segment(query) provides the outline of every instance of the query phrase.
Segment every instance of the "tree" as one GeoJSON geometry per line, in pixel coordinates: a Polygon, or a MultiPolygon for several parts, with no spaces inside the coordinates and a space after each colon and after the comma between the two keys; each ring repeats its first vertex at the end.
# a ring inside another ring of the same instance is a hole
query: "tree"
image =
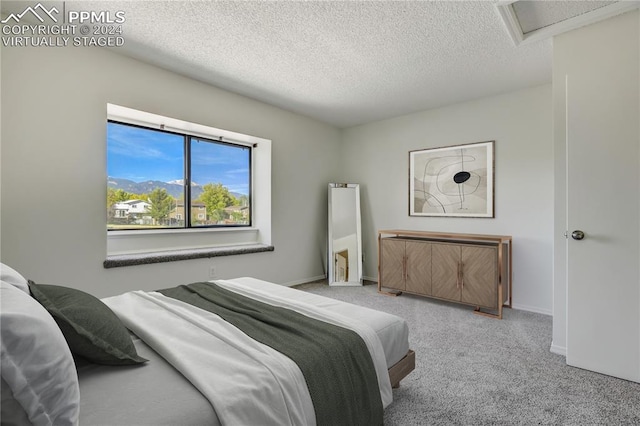
{"type": "Polygon", "coordinates": [[[149,195],[148,200],[151,205],[149,212],[149,215],[154,219],[157,224],[163,224],[166,220],[171,212],[175,203],[174,198],[168,194],[165,188],[155,188],[149,195]]]}
{"type": "Polygon", "coordinates": [[[131,199],[131,194],[121,189],[107,188],[107,206],[110,207],[117,203],[125,201],[131,199]]]}
{"type": "Polygon", "coordinates": [[[229,206],[233,205],[237,202],[235,197],[229,193],[228,189],[220,183],[213,184],[209,183],[203,186],[203,191],[198,199],[206,205],[207,214],[212,221],[218,222],[224,219],[224,209],[229,206]]]}
{"type": "Polygon", "coordinates": [[[233,219],[234,223],[240,223],[244,221],[244,216],[242,212],[240,211],[235,211],[231,213],[231,218],[233,219]]]}
{"type": "Polygon", "coordinates": [[[249,204],[248,196],[246,195],[241,195],[241,196],[237,198],[237,203],[236,205],[247,207],[249,204]]]}

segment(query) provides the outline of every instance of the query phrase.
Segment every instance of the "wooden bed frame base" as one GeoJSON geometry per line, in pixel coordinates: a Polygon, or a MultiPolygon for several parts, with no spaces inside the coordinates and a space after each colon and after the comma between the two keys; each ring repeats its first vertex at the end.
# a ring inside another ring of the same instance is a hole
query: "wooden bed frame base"
{"type": "Polygon", "coordinates": [[[392,388],[398,388],[402,379],[415,369],[415,352],[410,349],[405,357],[404,357],[390,368],[388,369],[392,388]]]}

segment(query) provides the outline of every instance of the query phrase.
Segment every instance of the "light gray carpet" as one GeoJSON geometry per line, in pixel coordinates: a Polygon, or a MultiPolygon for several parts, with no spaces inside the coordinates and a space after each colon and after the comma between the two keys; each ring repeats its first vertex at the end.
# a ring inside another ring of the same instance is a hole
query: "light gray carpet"
{"type": "Polygon", "coordinates": [[[640,425],[640,384],[626,381],[567,366],[564,357],[550,353],[552,317],[518,310],[505,309],[503,321],[472,314],[472,308],[405,294],[399,297],[390,297],[378,294],[375,283],[359,287],[331,287],[321,282],[296,286],[306,291],[391,313],[406,318],[410,329],[410,347],[416,351],[416,369],[401,382],[400,388],[394,390],[394,402],[385,410],[384,425],[640,425]]]}

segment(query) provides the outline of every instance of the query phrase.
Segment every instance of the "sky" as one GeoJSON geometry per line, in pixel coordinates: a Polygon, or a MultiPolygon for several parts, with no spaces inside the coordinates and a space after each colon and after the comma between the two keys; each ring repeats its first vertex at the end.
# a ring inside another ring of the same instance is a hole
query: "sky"
{"type": "MultiPolygon", "coordinates": [[[[184,136],[110,122],[107,126],[107,174],[111,177],[128,179],[137,182],[152,180],[167,182],[184,179],[184,136]]],[[[192,138],[191,147],[191,154],[192,181],[201,185],[208,183],[221,183],[231,191],[243,194],[249,194],[249,149],[240,149],[223,144],[192,138]]]]}

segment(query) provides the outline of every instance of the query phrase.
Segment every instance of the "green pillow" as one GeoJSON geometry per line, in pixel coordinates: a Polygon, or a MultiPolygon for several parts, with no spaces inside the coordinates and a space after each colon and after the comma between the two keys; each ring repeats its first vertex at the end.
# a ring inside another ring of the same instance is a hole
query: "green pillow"
{"type": "Polygon", "coordinates": [[[145,363],[146,359],[139,357],[128,331],[116,315],[102,302],[98,298],[79,290],[60,286],[39,284],[29,281],[28,283],[31,294],[54,318],[61,330],[73,354],[78,355],[98,364],[115,365],[127,365],[145,363]]]}

